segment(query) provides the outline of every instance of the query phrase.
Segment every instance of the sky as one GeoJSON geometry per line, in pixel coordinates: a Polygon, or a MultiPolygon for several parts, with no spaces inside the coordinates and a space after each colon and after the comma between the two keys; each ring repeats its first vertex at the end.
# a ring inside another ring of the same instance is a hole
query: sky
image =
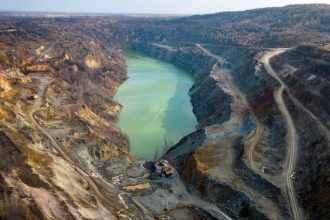
{"type": "Polygon", "coordinates": [[[265,7],[282,6],[290,4],[329,3],[330,5],[330,0],[259,0],[233,0],[229,1],[225,0],[0,0],[0,11],[22,11],[45,12],[80,12],[103,13],[127,13],[178,14],[202,14],[226,11],[233,11],[242,10],[265,7]]]}

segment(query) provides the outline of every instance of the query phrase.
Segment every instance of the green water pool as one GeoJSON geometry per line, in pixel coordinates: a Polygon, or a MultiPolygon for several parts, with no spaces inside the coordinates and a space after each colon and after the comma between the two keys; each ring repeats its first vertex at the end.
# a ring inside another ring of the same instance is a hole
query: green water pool
{"type": "Polygon", "coordinates": [[[185,71],[171,64],[155,59],[146,56],[142,54],[131,51],[126,52],[128,71],[128,79],[120,86],[116,95],[115,100],[123,105],[123,109],[119,116],[118,126],[128,137],[130,141],[131,153],[138,158],[149,160],[154,158],[156,153],[161,153],[165,140],[169,143],[174,144],[184,136],[195,130],[195,126],[197,122],[193,113],[188,93],[193,83],[193,79],[191,75],[185,71]]]}

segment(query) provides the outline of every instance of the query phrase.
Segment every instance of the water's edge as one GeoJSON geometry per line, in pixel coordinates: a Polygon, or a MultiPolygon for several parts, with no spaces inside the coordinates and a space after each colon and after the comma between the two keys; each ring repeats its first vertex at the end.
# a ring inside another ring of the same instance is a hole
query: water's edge
{"type": "Polygon", "coordinates": [[[163,152],[164,141],[171,145],[176,143],[184,136],[194,131],[197,123],[196,118],[192,111],[192,105],[188,93],[194,82],[193,77],[187,72],[170,63],[159,60],[138,52],[128,50],[126,52],[127,72],[128,78],[118,89],[114,99],[124,106],[118,118],[117,125],[129,138],[131,154],[139,158],[149,160],[154,159],[155,155],[163,152]]]}

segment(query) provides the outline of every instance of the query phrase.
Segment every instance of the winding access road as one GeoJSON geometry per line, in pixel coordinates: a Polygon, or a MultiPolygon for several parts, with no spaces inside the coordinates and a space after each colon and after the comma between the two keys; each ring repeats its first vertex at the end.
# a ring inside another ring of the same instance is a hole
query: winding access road
{"type": "Polygon", "coordinates": [[[291,116],[284,101],[283,97],[283,93],[287,88],[285,84],[279,77],[277,73],[275,72],[270,64],[270,60],[271,58],[280,54],[286,51],[287,49],[282,48],[280,49],[274,49],[267,52],[261,57],[260,61],[263,65],[269,75],[277,80],[280,86],[274,93],[274,97],[279,109],[282,114],[286,124],[287,130],[287,145],[288,149],[287,150],[286,169],[284,173],[286,181],[286,186],[292,213],[292,218],[295,220],[299,220],[303,219],[303,215],[301,214],[301,210],[298,204],[296,193],[294,188],[293,183],[291,176],[294,171],[295,164],[297,155],[297,148],[298,136],[291,116]]]}
{"type": "MultiPolygon", "coordinates": [[[[272,49],[268,51],[261,57],[260,62],[264,66],[266,70],[269,75],[277,80],[280,86],[274,93],[274,98],[285,121],[287,132],[287,147],[286,166],[284,173],[286,185],[287,192],[291,208],[292,218],[295,220],[299,220],[304,219],[302,212],[298,204],[296,193],[293,184],[291,176],[293,173],[297,155],[297,148],[298,136],[294,125],[293,120],[288,110],[283,97],[283,92],[288,89],[285,84],[279,77],[273,69],[270,64],[270,59],[275,56],[279,55],[287,50],[287,48],[281,48],[277,49],[272,49]]],[[[245,96],[238,90],[240,89],[235,89],[234,94],[238,96],[241,103],[249,110],[254,121],[256,126],[256,130],[254,135],[250,139],[249,147],[247,150],[247,156],[250,166],[255,172],[260,173],[258,169],[253,160],[255,147],[259,142],[262,138],[265,131],[263,125],[259,121],[249,106],[245,96]]],[[[227,62],[223,58],[219,56],[214,54],[205,48],[200,44],[195,45],[200,49],[207,55],[215,59],[219,64],[227,62]]]]}
{"type": "MultiPolygon", "coordinates": [[[[246,154],[247,162],[251,169],[256,173],[262,175],[262,174],[256,165],[254,160],[254,156],[255,148],[265,135],[265,127],[259,120],[252,109],[245,94],[236,86],[234,81],[231,75],[225,67],[221,67],[221,63],[222,64],[228,63],[225,59],[213,53],[209,50],[204,47],[200,44],[195,44],[201,50],[208,56],[216,60],[215,67],[219,69],[217,71],[214,67],[211,73],[217,81],[222,90],[228,94],[233,97],[232,111],[231,118],[226,122],[227,124],[224,129],[230,129],[236,126],[240,126],[237,124],[243,123],[242,120],[245,116],[248,111],[256,127],[255,131],[250,135],[245,143],[246,147],[246,154]],[[220,69],[223,71],[219,71],[220,69]]],[[[264,203],[268,208],[268,213],[275,219],[284,219],[280,211],[274,203],[257,190],[251,188],[251,194],[258,198],[260,202],[264,203]]],[[[225,123],[221,124],[224,125],[225,123]]]]}

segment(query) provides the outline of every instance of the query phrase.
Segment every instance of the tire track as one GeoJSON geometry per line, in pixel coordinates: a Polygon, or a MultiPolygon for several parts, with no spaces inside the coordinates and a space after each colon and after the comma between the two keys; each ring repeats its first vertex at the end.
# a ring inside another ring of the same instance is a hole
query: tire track
{"type": "Polygon", "coordinates": [[[288,147],[287,151],[286,168],[284,172],[286,183],[287,192],[291,208],[292,216],[293,220],[299,220],[303,219],[303,215],[301,214],[301,210],[298,204],[296,193],[293,184],[292,180],[291,175],[294,171],[294,168],[297,156],[297,148],[298,136],[291,116],[284,101],[283,97],[283,93],[287,88],[283,81],[279,77],[273,69],[270,64],[270,60],[271,58],[280,54],[286,51],[287,49],[280,48],[282,49],[276,49],[266,52],[260,60],[260,61],[264,66],[266,70],[269,75],[277,80],[280,85],[280,87],[274,92],[274,96],[276,104],[278,105],[279,109],[283,116],[286,123],[287,135],[287,143],[288,147]]]}

